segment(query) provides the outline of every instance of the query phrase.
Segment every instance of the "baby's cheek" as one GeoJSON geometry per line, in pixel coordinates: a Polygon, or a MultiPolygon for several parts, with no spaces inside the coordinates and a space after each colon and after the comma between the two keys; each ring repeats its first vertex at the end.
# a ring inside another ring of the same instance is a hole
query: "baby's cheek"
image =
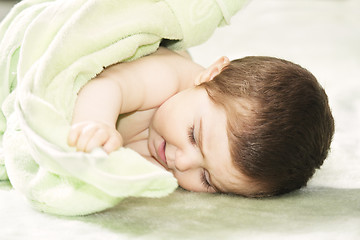
{"type": "Polygon", "coordinates": [[[194,180],[193,181],[191,177],[187,177],[183,175],[175,174],[174,175],[174,176],[177,180],[178,181],[178,185],[182,188],[188,191],[195,192],[203,192],[205,191],[202,186],[200,182],[199,184],[198,181],[194,180]]]}

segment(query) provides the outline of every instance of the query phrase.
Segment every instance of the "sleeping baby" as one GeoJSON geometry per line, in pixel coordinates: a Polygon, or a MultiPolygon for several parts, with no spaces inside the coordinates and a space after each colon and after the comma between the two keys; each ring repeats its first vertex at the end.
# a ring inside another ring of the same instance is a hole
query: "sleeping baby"
{"type": "Polygon", "coordinates": [[[150,161],[172,173],[181,187],[190,191],[231,193],[251,197],[271,196],[286,193],[304,186],[327,156],[334,131],[334,121],[329,107],[326,93],[312,74],[300,66],[285,60],[269,57],[247,57],[229,62],[229,58],[221,57],[206,69],[194,62],[186,52],[176,52],[160,47],[157,52],[134,61],[112,65],[86,84],[79,93],[74,110],[71,130],[68,137],[68,145],[76,147],[78,151],[91,152],[94,148],[101,147],[109,153],[121,147],[126,147],[134,150],[150,161]]]}

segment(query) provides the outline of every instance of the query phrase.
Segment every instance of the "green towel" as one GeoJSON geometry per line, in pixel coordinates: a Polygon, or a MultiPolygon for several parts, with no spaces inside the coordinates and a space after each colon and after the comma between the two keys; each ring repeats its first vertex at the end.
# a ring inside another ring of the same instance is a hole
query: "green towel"
{"type": "Polygon", "coordinates": [[[0,114],[0,180],[9,179],[14,188],[26,196],[35,208],[49,213],[65,215],[81,215],[93,213],[112,207],[127,197],[163,197],[172,192],[177,186],[176,179],[168,172],[150,163],[131,149],[122,148],[108,155],[100,148],[90,153],[81,153],[68,146],[66,141],[78,90],[107,66],[124,61],[131,61],[155,51],[161,43],[172,49],[180,50],[199,44],[207,40],[218,26],[228,23],[231,17],[244,5],[245,1],[234,0],[25,0],[15,6],[0,25],[0,102],[2,108],[0,114]]]}

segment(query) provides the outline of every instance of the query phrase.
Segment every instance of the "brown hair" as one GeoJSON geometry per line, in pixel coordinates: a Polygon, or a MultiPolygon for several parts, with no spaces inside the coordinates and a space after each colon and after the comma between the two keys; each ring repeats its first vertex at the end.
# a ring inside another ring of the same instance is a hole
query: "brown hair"
{"type": "Polygon", "coordinates": [[[231,62],[214,80],[203,84],[211,99],[225,109],[228,119],[228,135],[231,154],[234,164],[240,172],[251,179],[255,190],[250,193],[238,193],[252,197],[268,196],[286,193],[305,186],[314,173],[316,169],[320,167],[327,156],[334,131],[334,121],[328,103],[327,95],[314,76],[308,71],[300,66],[285,60],[269,57],[246,57],[231,62]]]}

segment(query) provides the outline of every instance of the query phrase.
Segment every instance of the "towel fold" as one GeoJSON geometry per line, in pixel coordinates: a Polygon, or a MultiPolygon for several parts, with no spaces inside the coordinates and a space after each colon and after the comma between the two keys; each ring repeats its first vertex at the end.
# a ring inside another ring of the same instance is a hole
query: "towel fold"
{"type": "Polygon", "coordinates": [[[108,155],[100,148],[90,153],[81,153],[68,146],[66,141],[77,95],[82,86],[97,75],[107,66],[121,62],[132,61],[157,50],[161,42],[173,50],[185,49],[206,41],[218,26],[228,23],[231,17],[244,5],[245,1],[234,0],[69,0],[24,0],[15,6],[0,25],[0,101],[1,105],[0,120],[0,180],[9,179],[14,188],[24,194],[34,207],[41,211],[64,215],[84,215],[110,208],[126,197],[164,197],[176,189],[177,185],[176,179],[168,172],[150,163],[131,149],[122,148],[108,155]]]}

